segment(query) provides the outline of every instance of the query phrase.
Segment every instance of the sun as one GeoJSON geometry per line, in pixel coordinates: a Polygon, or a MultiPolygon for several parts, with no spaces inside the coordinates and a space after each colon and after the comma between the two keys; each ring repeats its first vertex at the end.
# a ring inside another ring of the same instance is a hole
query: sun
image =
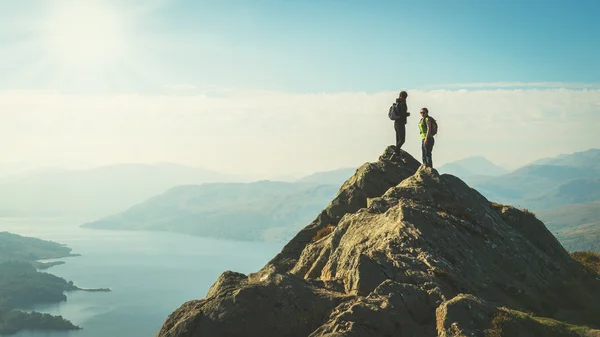
{"type": "Polygon", "coordinates": [[[44,40],[46,52],[57,61],[71,67],[88,68],[103,66],[118,62],[125,52],[127,30],[126,21],[123,15],[117,8],[111,7],[110,3],[90,0],[66,1],[57,2],[57,7],[50,12],[44,26],[44,40]]]}

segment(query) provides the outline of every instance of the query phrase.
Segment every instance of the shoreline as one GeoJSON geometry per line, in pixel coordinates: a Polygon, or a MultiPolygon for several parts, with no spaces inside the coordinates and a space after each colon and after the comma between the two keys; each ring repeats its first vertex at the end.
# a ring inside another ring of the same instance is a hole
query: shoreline
{"type": "MultiPolygon", "coordinates": [[[[54,266],[66,264],[66,261],[61,260],[64,258],[73,257],[80,257],[82,254],[74,253],[69,253],[69,254],[58,257],[39,259],[31,262],[36,270],[45,270],[49,269],[54,266]]],[[[73,284],[72,281],[68,281],[72,286],[64,291],[68,292],[73,291],[96,292],[110,292],[113,291],[109,288],[85,288],[79,287],[73,284]]]]}
{"type": "Polygon", "coordinates": [[[52,260],[56,260],[65,258],[74,257],[79,257],[82,255],[78,253],[70,253],[66,255],[58,255],[54,257],[48,257],[34,260],[35,262],[46,263],[48,262],[46,261],[52,262],[52,260]]]}
{"type": "Polygon", "coordinates": [[[113,291],[109,288],[82,288],[75,286],[76,287],[72,290],[75,291],[94,292],[109,292],[113,291]]]}
{"type": "Polygon", "coordinates": [[[66,262],[64,261],[60,261],[42,262],[36,261],[31,264],[38,270],[46,270],[50,268],[55,266],[60,265],[66,264],[66,262]]]}

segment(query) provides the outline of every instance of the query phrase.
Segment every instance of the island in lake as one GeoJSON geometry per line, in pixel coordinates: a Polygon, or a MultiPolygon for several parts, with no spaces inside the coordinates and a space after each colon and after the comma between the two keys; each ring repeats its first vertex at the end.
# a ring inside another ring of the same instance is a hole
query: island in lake
{"type": "Polygon", "coordinates": [[[6,232],[0,232],[0,334],[4,335],[16,333],[21,330],[77,330],[81,328],[60,316],[56,316],[34,312],[26,312],[16,309],[31,307],[36,304],[61,302],[67,299],[64,292],[77,290],[88,291],[111,291],[105,288],[95,289],[79,288],[69,281],[51,274],[39,271],[38,269],[45,269],[65,262],[60,261],[46,262],[38,262],[44,259],[52,259],[79,255],[71,253],[71,249],[59,243],[33,238],[20,236],[6,232]]]}

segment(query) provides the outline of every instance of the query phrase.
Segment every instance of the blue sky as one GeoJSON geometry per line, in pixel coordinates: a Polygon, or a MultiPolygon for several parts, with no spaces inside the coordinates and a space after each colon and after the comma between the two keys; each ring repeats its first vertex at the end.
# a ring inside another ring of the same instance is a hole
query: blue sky
{"type": "MultiPolygon", "coordinates": [[[[60,85],[65,90],[134,91],[159,90],[164,85],[185,84],[294,92],[334,92],[357,91],[373,92],[401,87],[422,88],[458,83],[489,82],[597,82],[600,77],[600,42],[600,22],[596,16],[600,9],[599,1],[565,1],[549,0],[511,1],[448,0],[428,1],[225,1],[107,1],[98,1],[124,14],[127,28],[115,34],[124,39],[122,53],[115,60],[102,66],[130,74],[129,78],[103,78],[93,83],[79,79],[64,80],[60,85]]],[[[16,75],[44,56],[44,50],[35,46],[35,41],[43,38],[45,27],[35,29],[35,22],[49,14],[53,1],[26,1],[1,4],[3,13],[23,22],[10,29],[3,29],[2,40],[8,54],[2,72],[16,75]]],[[[34,88],[58,86],[52,81],[59,76],[47,69],[22,86],[34,88]]],[[[11,88],[11,83],[3,76],[2,87],[11,88]]],[[[111,30],[112,23],[106,19],[101,25],[111,30]]],[[[93,41],[74,41],[74,45],[87,45],[93,41]]],[[[93,14],[86,11],[72,15],[88,16],[93,14]]],[[[58,69],[49,61],[49,68],[58,69]]]]}
{"type": "Polygon", "coordinates": [[[254,79],[269,89],[309,92],[332,91],[379,91],[402,85],[413,87],[469,82],[530,81],[586,82],[595,81],[600,77],[600,44],[596,43],[600,30],[600,24],[595,16],[600,10],[599,2],[537,1],[316,1],[273,2],[259,1],[258,7],[248,6],[248,2],[227,3],[224,7],[207,10],[201,3],[195,6],[199,12],[206,11],[198,18],[194,11],[182,17],[183,4],[173,8],[169,24],[184,22],[178,31],[182,34],[200,33],[215,26],[220,27],[218,37],[230,48],[225,50],[225,55],[215,52],[208,62],[217,64],[216,69],[232,67],[241,77],[254,79]],[[222,57],[227,58],[227,52],[239,53],[233,66],[216,61],[222,57]]]}
{"type": "MultiPolygon", "coordinates": [[[[541,157],[599,147],[597,114],[600,109],[600,26],[598,1],[519,0],[322,1],[62,0],[23,0],[0,3],[0,118],[0,148],[4,162],[33,162],[41,165],[75,163],[101,165],[119,162],[175,162],[233,172],[240,170],[239,160],[257,163],[245,168],[258,175],[279,172],[298,174],[355,165],[375,159],[394,138],[392,127],[384,114],[399,90],[409,90],[409,109],[414,112],[427,105],[444,127],[436,147],[437,164],[479,154],[507,167],[518,167],[541,157]],[[243,142],[245,150],[234,159],[221,154],[243,142]],[[575,117],[590,121],[579,130],[575,117]]],[[[407,149],[419,159],[419,139],[410,119],[407,149]]]]}

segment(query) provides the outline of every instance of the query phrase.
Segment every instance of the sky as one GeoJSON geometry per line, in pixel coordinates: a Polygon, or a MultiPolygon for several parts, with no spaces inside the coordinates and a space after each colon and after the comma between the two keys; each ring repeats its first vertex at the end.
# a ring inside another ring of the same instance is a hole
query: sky
{"type": "Polygon", "coordinates": [[[264,177],[298,176],[324,170],[356,166],[375,159],[395,140],[393,125],[386,112],[400,90],[409,91],[406,150],[420,160],[420,140],[417,128],[419,108],[427,107],[440,126],[433,154],[435,166],[479,154],[506,168],[515,168],[543,157],[600,147],[600,120],[600,20],[600,1],[521,0],[319,1],[85,0],[25,0],[0,2],[0,165],[86,167],[129,162],[149,163],[168,162],[264,177]]]}

